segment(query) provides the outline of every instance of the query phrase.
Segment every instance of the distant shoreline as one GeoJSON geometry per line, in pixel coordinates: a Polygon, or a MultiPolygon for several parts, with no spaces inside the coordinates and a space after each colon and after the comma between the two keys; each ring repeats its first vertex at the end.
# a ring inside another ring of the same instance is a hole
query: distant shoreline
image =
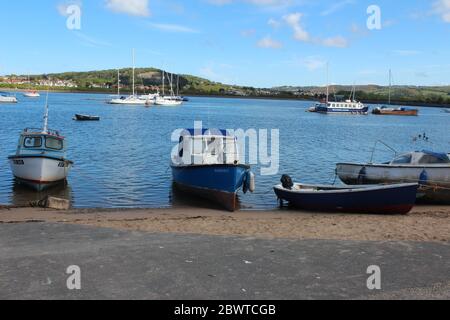
{"type": "MultiPolygon", "coordinates": [[[[299,97],[277,96],[244,96],[228,95],[206,94],[200,94],[182,93],[180,94],[189,97],[222,98],[237,99],[274,100],[297,101],[321,102],[320,100],[312,97],[299,97]]],[[[450,108],[450,104],[440,104],[417,101],[402,101],[397,100],[391,102],[391,105],[396,106],[410,106],[421,107],[444,108],[450,108]]],[[[107,91],[95,90],[74,90],[52,89],[48,92],[57,93],[88,94],[101,94],[105,95],[116,96],[117,93],[107,91]]],[[[27,89],[1,88],[0,86],[0,92],[7,92],[11,94],[19,94],[28,91],[27,89]]],[[[387,105],[388,101],[367,100],[363,99],[360,101],[365,104],[387,105]]],[[[120,93],[123,95],[128,95],[132,92],[125,91],[120,93]]],[[[48,90],[34,90],[44,94],[48,90]]]]}

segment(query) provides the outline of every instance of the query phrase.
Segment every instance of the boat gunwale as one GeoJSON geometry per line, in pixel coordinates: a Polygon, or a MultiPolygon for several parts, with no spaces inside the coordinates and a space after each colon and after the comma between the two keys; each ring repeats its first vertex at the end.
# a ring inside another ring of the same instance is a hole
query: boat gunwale
{"type": "Polygon", "coordinates": [[[372,167],[381,168],[400,168],[419,169],[428,168],[432,169],[436,168],[437,169],[446,169],[450,168],[450,163],[446,164],[432,164],[418,165],[414,165],[408,164],[404,165],[394,164],[396,165],[384,164],[372,164],[350,163],[338,163],[337,162],[336,167],[345,165],[350,166],[372,167]]]}

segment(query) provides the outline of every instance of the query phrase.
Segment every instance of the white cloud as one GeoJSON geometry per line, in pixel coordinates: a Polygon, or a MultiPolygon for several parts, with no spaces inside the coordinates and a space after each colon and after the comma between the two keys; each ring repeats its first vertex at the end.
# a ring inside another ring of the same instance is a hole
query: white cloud
{"type": "Polygon", "coordinates": [[[272,18],[270,20],[269,18],[268,25],[275,29],[280,27],[281,23],[279,21],[272,18]]]}
{"type": "Polygon", "coordinates": [[[283,20],[294,30],[294,38],[299,41],[303,41],[306,42],[310,41],[310,37],[308,32],[301,27],[301,19],[304,15],[301,13],[294,13],[283,16],[283,20]]]}
{"type": "Polygon", "coordinates": [[[433,3],[433,13],[439,15],[444,22],[449,23],[450,23],[450,0],[438,0],[433,3]]]}
{"type": "Polygon", "coordinates": [[[79,6],[80,8],[82,5],[82,4],[81,0],[74,0],[72,1],[67,1],[63,3],[59,3],[57,6],[57,10],[60,15],[65,17],[68,16],[67,10],[70,6],[75,5],[79,6]]]}
{"type": "Polygon", "coordinates": [[[225,5],[238,2],[244,2],[263,7],[283,7],[288,6],[294,3],[294,1],[292,0],[207,0],[210,4],[219,5],[225,5]]]}
{"type": "Polygon", "coordinates": [[[241,36],[246,37],[250,37],[254,35],[255,35],[256,31],[255,29],[249,29],[245,30],[242,30],[241,32],[241,36]]]}
{"type": "Polygon", "coordinates": [[[416,50],[393,50],[392,53],[397,56],[404,56],[402,57],[411,56],[420,55],[421,53],[420,51],[416,50]]]}
{"type": "Polygon", "coordinates": [[[314,56],[309,56],[302,61],[302,63],[308,70],[313,71],[319,69],[321,69],[325,67],[327,62],[324,60],[318,57],[314,56]]]}
{"type": "Polygon", "coordinates": [[[356,2],[353,0],[345,0],[343,1],[334,3],[332,6],[322,12],[321,13],[322,16],[327,16],[337,11],[343,7],[347,5],[353,4],[356,2]]]}
{"type": "Polygon", "coordinates": [[[335,36],[337,37],[328,38],[321,40],[321,44],[328,47],[332,47],[343,48],[348,47],[349,43],[348,45],[348,40],[341,36],[335,36]]]}
{"type": "Polygon", "coordinates": [[[261,39],[258,43],[258,47],[265,48],[278,49],[282,47],[282,43],[272,39],[270,36],[266,36],[265,38],[261,39]]]}
{"type": "Polygon", "coordinates": [[[185,26],[174,24],[170,24],[152,23],[147,24],[152,28],[167,32],[180,33],[199,33],[199,31],[185,26]]]}
{"type": "Polygon", "coordinates": [[[150,15],[149,0],[106,0],[106,8],[114,12],[119,13],[124,13],[129,15],[136,16],[146,17],[150,15]]]}

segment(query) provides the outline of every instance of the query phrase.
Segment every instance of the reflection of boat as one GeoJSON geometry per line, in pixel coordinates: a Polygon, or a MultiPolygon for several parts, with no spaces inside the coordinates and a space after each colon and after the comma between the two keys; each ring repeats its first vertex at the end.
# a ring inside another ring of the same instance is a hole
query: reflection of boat
{"type": "Polygon", "coordinates": [[[239,164],[238,146],[236,137],[228,135],[225,130],[185,130],[180,136],[179,153],[172,158],[172,169],[173,179],[176,187],[181,190],[213,201],[219,204],[228,210],[233,211],[237,210],[237,192],[241,187],[244,192],[250,191],[254,191],[254,176],[250,170],[250,166],[239,164]]]}
{"type": "Polygon", "coordinates": [[[135,93],[135,56],[134,51],[133,49],[133,53],[132,84],[132,95],[128,96],[129,97],[121,96],[120,95],[120,71],[118,71],[118,97],[113,99],[109,101],[109,104],[126,105],[146,105],[148,101],[140,99],[135,93]]]}
{"type": "Polygon", "coordinates": [[[0,92],[0,103],[17,103],[18,101],[16,97],[4,92],[0,92]]]}
{"type": "Polygon", "coordinates": [[[10,203],[14,206],[29,206],[30,202],[39,201],[46,197],[46,196],[50,196],[68,200],[73,201],[73,196],[71,187],[63,181],[63,182],[54,184],[51,189],[46,189],[39,192],[34,191],[39,189],[39,185],[28,181],[25,185],[16,180],[15,180],[12,186],[12,191],[10,195],[10,203]]]}
{"type": "Polygon", "coordinates": [[[442,153],[436,153],[428,151],[412,152],[400,155],[394,158],[391,162],[380,164],[366,163],[368,164],[352,163],[338,163],[336,171],[338,176],[344,183],[351,184],[368,184],[391,183],[421,183],[419,195],[423,200],[434,202],[439,202],[450,203],[450,159],[448,154],[442,153]]]}
{"type": "Polygon", "coordinates": [[[380,185],[372,186],[342,186],[320,185],[290,184],[292,185],[278,185],[274,187],[275,192],[279,199],[287,201],[291,205],[300,209],[328,212],[363,213],[382,214],[406,214],[412,209],[415,203],[418,184],[411,184],[380,185]]]}
{"type": "Polygon", "coordinates": [[[80,114],[76,114],[74,119],[78,121],[99,121],[100,119],[100,117],[99,116],[85,115],[80,114]]]}
{"type": "Polygon", "coordinates": [[[39,191],[65,181],[71,168],[73,163],[65,158],[65,153],[66,147],[65,138],[56,131],[48,129],[48,106],[46,103],[46,110],[44,118],[44,129],[26,129],[21,133],[17,149],[16,154],[8,157],[13,174],[17,180],[39,191]]]}
{"type": "Polygon", "coordinates": [[[398,108],[393,108],[382,106],[384,107],[378,107],[376,108],[371,112],[375,115],[392,115],[411,116],[417,116],[419,112],[419,110],[418,109],[398,108]]]}

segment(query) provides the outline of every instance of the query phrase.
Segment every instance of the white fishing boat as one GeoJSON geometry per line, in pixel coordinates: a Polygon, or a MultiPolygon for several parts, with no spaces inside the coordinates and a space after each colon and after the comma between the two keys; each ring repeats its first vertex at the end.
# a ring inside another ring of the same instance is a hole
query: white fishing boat
{"type": "Polygon", "coordinates": [[[128,96],[120,96],[120,71],[118,74],[118,97],[113,99],[109,101],[109,104],[126,105],[145,105],[149,102],[147,100],[143,100],[138,97],[135,92],[135,55],[134,50],[133,48],[133,52],[132,85],[132,95],[128,96]]]}
{"type": "Polygon", "coordinates": [[[16,154],[12,155],[8,157],[12,172],[17,181],[38,191],[41,191],[57,184],[65,182],[73,163],[73,162],[65,158],[66,146],[65,138],[57,131],[48,129],[48,104],[46,104],[43,129],[26,129],[21,133],[18,144],[16,154]]]}
{"type": "Polygon", "coordinates": [[[341,163],[337,164],[336,173],[343,182],[347,184],[375,184],[398,183],[419,183],[421,186],[419,196],[424,200],[440,203],[450,203],[450,154],[425,151],[404,153],[397,156],[391,161],[386,163],[376,164],[371,162],[367,163],[341,163]]]}
{"type": "Polygon", "coordinates": [[[11,95],[11,94],[3,92],[1,92],[0,95],[0,103],[17,103],[18,101],[16,97],[11,95]]]}

